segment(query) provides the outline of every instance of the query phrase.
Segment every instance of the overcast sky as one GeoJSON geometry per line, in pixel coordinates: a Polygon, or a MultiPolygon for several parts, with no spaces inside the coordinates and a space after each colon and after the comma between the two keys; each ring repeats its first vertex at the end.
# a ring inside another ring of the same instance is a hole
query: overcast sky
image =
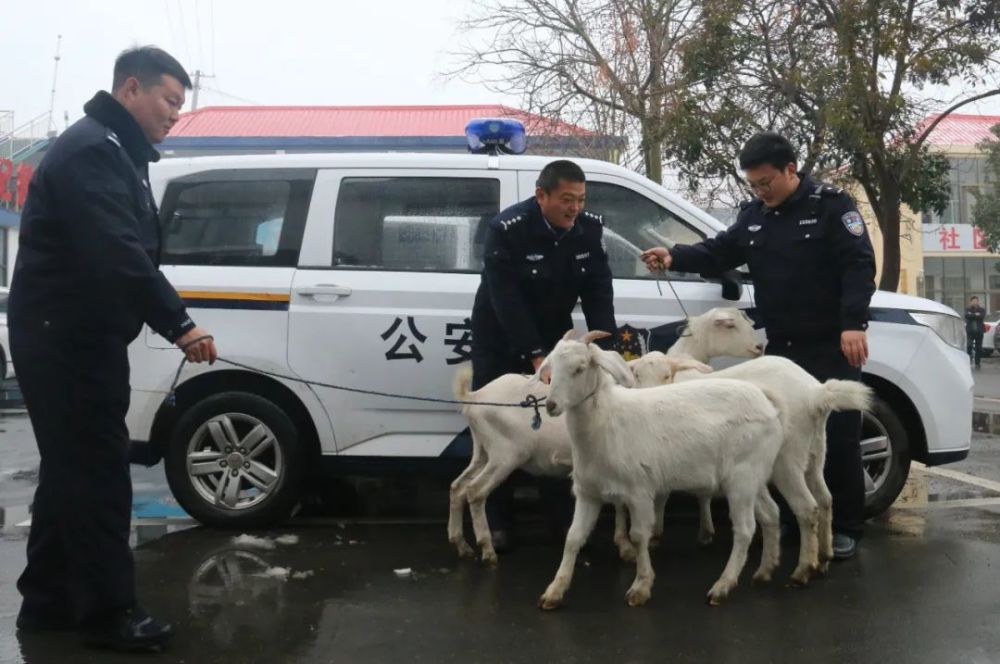
{"type": "Polygon", "coordinates": [[[19,125],[49,109],[57,35],[63,35],[54,108],[61,129],[65,110],[73,121],[82,115],[81,107],[96,90],[109,88],[114,57],[129,45],[153,43],[167,49],[191,71],[198,69],[216,76],[205,80],[198,106],[254,102],[261,104],[436,104],[517,103],[475,85],[441,79],[438,74],[449,67],[446,52],[457,37],[457,24],[469,7],[465,0],[285,0],[264,2],[257,0],[102,0],[93,3],[76,0],[0,0],[0,15],[6,28],[0,42],[0,62],[4,62],[0,110],[14,110],[19,125]]]}
{"type": "MultiPolygon", "coordinates": [[[[18,125],[49,109],[57,35],[63,35],[54,107],[57,125],[61,130],[65,111],[72,121],[81,116],[83,103],[98,89],[109,88],[115,54],[130,45],[154,43],[172,52],[191,71],[198,69],[216,76],[205,81],[199,105],[241,104],[458,104],[503,102],[516,105],[517,99],[504,99],[480,86],[441,79],[438,74],[450,65],[446,53],[459,36],[457,22],[469,9],[469,0],[167,0],[0,0],[0,15],[6,28],[0,42],[0,60],[3,64],[0,110],[15,110],[18,125]]],[[[1000,100],[990,100],[964,112],[1000,113],[1000,100]]]]}

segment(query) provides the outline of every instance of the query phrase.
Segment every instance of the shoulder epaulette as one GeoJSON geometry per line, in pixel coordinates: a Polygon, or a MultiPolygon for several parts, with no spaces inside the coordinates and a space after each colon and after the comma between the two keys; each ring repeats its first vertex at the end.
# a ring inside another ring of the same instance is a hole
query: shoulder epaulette
{"type": "Polygon", "coordinates": [[[498,220],[497,222],[504,231],[508,230],[512,226],[520,222],[525,218],[525,214],[517,214],[519,215],[512,216],[505,219],[498,220]]]}
{"type": "Polygon", "coordinates": [[[604,225],[603,216],[598,214],[593,213],[585,210],[580,214],[599,223],[603,226],[604,225]]]}

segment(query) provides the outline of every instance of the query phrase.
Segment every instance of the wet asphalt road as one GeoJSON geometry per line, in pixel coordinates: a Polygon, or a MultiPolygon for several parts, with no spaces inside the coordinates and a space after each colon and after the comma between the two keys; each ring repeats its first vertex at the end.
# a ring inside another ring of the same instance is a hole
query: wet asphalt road
{"type": "MultiPolygon", "coordinates": [[[[915,468],[901,500],[888,514],[871,524],[857,559],[834,565],[827,577],[802,590],[784,587],[796,552],[785,547],[780,578],[768,586],[752,586],[749,578],[760,557],[759,544],[753,547],[741,583],[727,604],[710,609],[702,597],[724,566],[730,540],[725,515],[717,517],[718,540],[705,550],[695,545],[696,519],[682,508],[669,515],[665,542],[652,558],[658,575],[649,606],[629,609],[622,601],[635,569],[617,560],[607,519],[601,523],[581,561],[564,609],[542,614],[534,605],[558,565],[561,547],[530,514],[521,524],[522,539],[495,571],[457,558],[446,541],[443,521],[447,500],[437,484],[418,491],[425,518],[361,523],[333,515],[305,518],[263,536],[296,535],[299,542],[266,549],[233,542],[233,535],[193,526],[183,519],[139,518],[134,533],[140,597],[150,612],[173,621],[179,635],[169,651],[153,657],[115,656],[81,649],[74,634],[26,638],[13,634],[19,599],[13,584],[23,565],[27,510],[38,465],[25,415],[9,412],[0,414],[0,661],[29,663],[143,661],[199,663],[230,662],[669,662],[952,663],[1000,663],[1000,437],[977,435],[970,460],[947,467],[947,473],[915,468]],[[394,570],[410,567],[412,574],[400,578],[394,570]]],[[[134,468],[138,514],[176,514],[159,469],[134,468]]],[[[369,488],[362,500],[388,503],[378,513],[392,515],[392,498],[407,492],[369,488]]]]}

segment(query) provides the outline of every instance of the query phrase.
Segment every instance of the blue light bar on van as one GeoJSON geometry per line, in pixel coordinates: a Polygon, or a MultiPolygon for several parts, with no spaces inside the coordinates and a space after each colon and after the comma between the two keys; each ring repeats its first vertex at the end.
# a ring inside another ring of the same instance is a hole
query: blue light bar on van
{"type": "Polygon", "coordinates": [[[470,121],[466,127],[466,134],[469,151],[476,154],[522,154],[526,148],[526,134],[524,126],[521,122],[507,118],[478,118],[470,121]]]}

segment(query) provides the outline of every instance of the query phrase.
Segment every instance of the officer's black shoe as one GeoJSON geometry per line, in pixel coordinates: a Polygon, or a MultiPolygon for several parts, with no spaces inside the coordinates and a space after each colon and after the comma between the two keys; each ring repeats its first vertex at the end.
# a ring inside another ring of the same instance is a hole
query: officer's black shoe
{"type": "Polygon", "coordinates": [[[30,613],[22,611],[18,614],[16,621],[16,626],[17,630],[27,633],[56,632],[73,630],[78,627],[77,621],[68,615],[43,615],[30,613]]]}
{"type": "Polygon", "coordinates": [[[173,634],[172,626],[157,620],[138,607],[117,611],[110,616],[88,626],[85,642],[88,646],[126,652],[149,651],[157,651],[162,649],[173,634]]]}
{"type": "Polygon", "coordinates": [[[849,535],[834,533],[833,538],[833,552],[834,560],[846,560],[854,557],[857,551],[857,540],[849,535]]]}
{"type": "Polygon", "coordinates": [[[493,547],[496,553],[500,554],[510,552],[513,548],[513,538],[512,534],[508,529],[501,530],[497,530],[491,531],[491,535],[493,547]]]}

